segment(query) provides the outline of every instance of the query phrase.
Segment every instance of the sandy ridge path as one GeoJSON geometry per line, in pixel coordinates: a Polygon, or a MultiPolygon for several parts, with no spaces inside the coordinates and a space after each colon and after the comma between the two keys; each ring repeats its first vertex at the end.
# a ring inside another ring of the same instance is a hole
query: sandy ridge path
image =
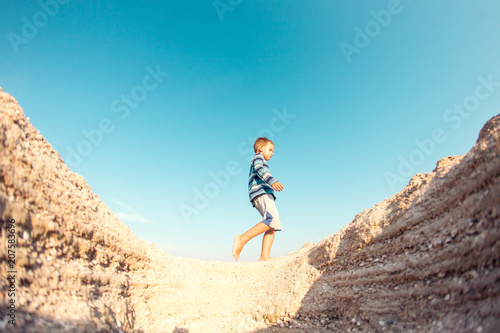
{"type": "Polygon", "coordinates": [[[149,253],[161,262],[158,268],[134,277],[130,286],[140,287],[131,289],[142,293],[136,296],[143,302],[144,306],[136,305],[139,326],[144,327],[146,332],[171,332],[182,329],[192,332],[204,332],[227,331],[248,332],[267,327],[279,318],[293,317],[301,305],[298,300],[302,299],[319,275],[316,269],[307,264],[305,257],[300,255],[305,249],[294,254],[265,263],[229,263],[172,257],[162,253],[158,253],[152,246],[149,253]]]}

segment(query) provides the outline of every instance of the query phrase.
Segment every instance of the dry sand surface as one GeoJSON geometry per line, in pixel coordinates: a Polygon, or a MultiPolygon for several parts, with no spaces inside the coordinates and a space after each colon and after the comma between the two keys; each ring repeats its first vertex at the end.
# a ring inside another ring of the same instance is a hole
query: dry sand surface
{"type": "Polygon", "coordinates": [[[19,332],[279,332],[283,331],[298,332],[499,332],[500,321],[500,117],[496,116],[484,126],[475,145],[467,155],[441,158],[433,172],[415,175],[400,193],[359,214],[340,231],[316,244],[307,244],[296,252],[278,260],[264,263],[225,263],[172,257],[134,235],[95,195],[82,177],[70,171],[59,155],[29,122],[14,98],[0,90],[0,213],[2,224],[0,235],[0,331],[19,332]],[[16,236],[15,297],[9,297],[8,234],[14,228],[16,236]],[[15,298],[15,326],[10,324],[8,303],[15,298]],[[8,222],[16,219],[13,228],[7,229],[8,222]]]}

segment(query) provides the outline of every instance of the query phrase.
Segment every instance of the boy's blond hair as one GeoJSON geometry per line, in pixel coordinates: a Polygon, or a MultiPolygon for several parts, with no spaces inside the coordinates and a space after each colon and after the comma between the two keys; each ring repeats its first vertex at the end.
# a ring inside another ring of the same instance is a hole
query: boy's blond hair
{"type": "Polygon", "coordinates": [[[257,153],[260,146],[264,146],[270,143],[274,146],[274,144],[272,141],[265,137],[260,137],[255,141],[254,146],[254,152],[257,153]]]}

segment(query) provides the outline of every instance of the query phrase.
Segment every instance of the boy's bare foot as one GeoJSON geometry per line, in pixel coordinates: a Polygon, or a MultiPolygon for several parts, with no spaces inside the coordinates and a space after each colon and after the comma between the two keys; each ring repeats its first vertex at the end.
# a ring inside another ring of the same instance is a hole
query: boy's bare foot
{"type": "Polygon", "coordinates": [[[261,257],[259,261],[261,262],[265,262],[275,260],[278,258],[271,257],[267,257],[265,258],[261,257]]]}
{"type": "Polygon", "coordinates": [[[243,245],[241,241],[241,235],[237,235],[234,239],[233,251],[232,252],[233,257],[237,262],[239,258],[239,256],[243,247],[243,245]]]}

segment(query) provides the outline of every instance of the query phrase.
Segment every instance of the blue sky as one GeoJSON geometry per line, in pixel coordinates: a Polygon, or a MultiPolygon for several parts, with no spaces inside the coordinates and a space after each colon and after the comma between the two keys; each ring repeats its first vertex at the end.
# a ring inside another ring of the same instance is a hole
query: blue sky
{"type": "MultiPolygon", "coordinates": [[[[247,180],[252,142],[260,135],[268,135],[276,144],[275,154],[269,165],[272,173],[286,188],[276,196],[283,229],[276,236],[271,255],[280,256],[293,252],[307,242],[316,242],[345,226],[355,215],[398,192],[415,173],[431,171],[440,157],[466,153],[473,145],[484,122],[500,112],[500,2],[491,0],[469,1],[291,1],[286,3],[275,1],[104,1],[97,3],[62,0],[2,2],[0,3],[0,86],[18,100],[30,120],[76,172],[84,176],[90,186],[135,234],[177,256],[230,261],[233,237],[258,223],[261,217],[248,201],[247,180]]],[[[258,261],[261,237],[248,243],[239,258],[243,261],[258,261]]]]}

